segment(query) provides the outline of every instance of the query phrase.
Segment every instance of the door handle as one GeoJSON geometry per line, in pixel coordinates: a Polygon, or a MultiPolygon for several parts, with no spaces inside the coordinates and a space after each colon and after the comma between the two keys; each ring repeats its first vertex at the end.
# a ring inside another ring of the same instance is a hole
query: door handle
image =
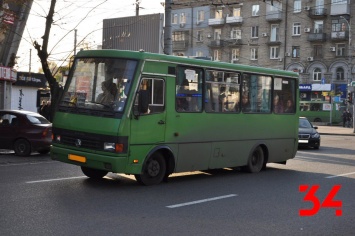
{"type": "Polygon", "coordinates": [[[162,120],[161,120],[157,123],[160,125],[164,124],[166,123],[162,120]]]}

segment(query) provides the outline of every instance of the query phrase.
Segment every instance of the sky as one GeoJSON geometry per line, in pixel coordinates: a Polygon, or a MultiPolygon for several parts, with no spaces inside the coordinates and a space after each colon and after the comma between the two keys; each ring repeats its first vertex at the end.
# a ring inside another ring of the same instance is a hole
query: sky
{"type": "MultiPolygon", "coordinates": [[[[135,16],[136,12],[136,0],[57,0],[55,11],[54,19],[49,40],[48,52],[50,53],[49,60],[56,62],[58,66],[67,65],[66,59],[73,53],[75,38],[75,28],[77,31],[76,43],[84,42],[92,49],[96,49],[98,45],[102,45],[102,29],[103,19],[117,18],[131,16],[135,16]]],[[[26,72],[37,72],[41,66],[39,59],[33,45],[35,39],[41,46],[45,27],[45,17],[49,10],[50,0],[34,0],[30,13],[17,54],[17,63],[16,70],[26,72]]],[[[160,4],[166,0],[140,0],[140,7],[139,14],[144,15],[149,14],[164,13],[164,6],[160,4]]],[[[81,45],[76,47],[76,51],[80,51],[81,45]]]]}

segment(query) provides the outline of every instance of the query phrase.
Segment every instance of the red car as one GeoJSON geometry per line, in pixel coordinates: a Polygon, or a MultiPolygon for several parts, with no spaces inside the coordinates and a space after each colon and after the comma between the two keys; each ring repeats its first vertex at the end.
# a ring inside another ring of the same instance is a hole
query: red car
{"type": "Polygon", "coordinates": [[[45,118],[39,114],[34,112],[21,110],[0,110],[0,149],[9,149],[14,150],[16,155],[23,156],[27,156],[36,151],[42,154],[46,154],[50,151],[52,130],[52,124],[45,118]]]}

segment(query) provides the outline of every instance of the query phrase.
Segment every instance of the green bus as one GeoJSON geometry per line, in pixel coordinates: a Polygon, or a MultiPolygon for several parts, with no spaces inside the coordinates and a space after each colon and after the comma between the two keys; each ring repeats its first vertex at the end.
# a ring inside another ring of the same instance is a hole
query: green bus
{"type": "Polygon", "coordinates": [[[53,140],[51,150],[51,159],[80,166],[83,173],[90,178],[103,178],[108,172],[134,175],[139,184],[148,185],[157,184],[164,180],[172,173],[232,167],[240,167],[250,172],[258,172],[266,167],[267,162],[284,164],[296,155],[298,143],[298,109],[293,104],[298,104],[298,74],[293,72],[234,64],[134,51],[106,50],[87,50],[77,54],[64,88],[63,94],[58,104],[53,122],[53,140]],[[292,103],[288,110],[286,105],[292,103]]]}
{"type": "Polygon", "coordinates": [[[299,103],[300,107],[299,108],[299,112],[300,116],[306,117],[309,121],[314,122],[323,122],[337,124],[342,122],[342,114],[345,109],[346,111],[346,105],[345,105],[341,102],[333,102],[332,104],[327,101],[300,101],[299,103]]]}

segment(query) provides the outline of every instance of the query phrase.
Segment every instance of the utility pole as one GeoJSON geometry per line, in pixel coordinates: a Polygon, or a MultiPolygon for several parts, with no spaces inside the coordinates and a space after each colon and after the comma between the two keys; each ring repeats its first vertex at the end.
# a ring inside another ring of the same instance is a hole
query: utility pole
{"type": "Polygon", "coordinates": [[[74,36],[74,57],[76,55],[76,51],[77,37],[77,29],[75,29],[74,32],[75,33],[74,36]]]}
{"type": "Polygon", "coordinates": [[[165,19],[164,38],[164,53],[168,55],[171,55],[172,53],[172,35],[171,16],[171,0],[165,0],[165,19]]]}
{"type": "Polygon", "coordinates": [[[31,59],[32,49],[30,49],[29,58],[29,73],[31,73],[31,59]]]}
{"type": "Polygon", "coordinates": [[[136,16],[139,16],[139,3],[140,5],[139,1],[141,0],[136,0],[136,16]]]}

